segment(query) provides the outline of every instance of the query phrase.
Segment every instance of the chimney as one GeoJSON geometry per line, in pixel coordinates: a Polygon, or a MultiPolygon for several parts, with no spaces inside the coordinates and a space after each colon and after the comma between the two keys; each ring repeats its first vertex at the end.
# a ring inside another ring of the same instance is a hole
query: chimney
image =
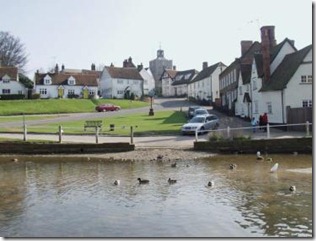
{"type": "Polygon", "coordinates": [[[295,41],[293,40],[289,40],[290,42],[293,46],[294,48],[295,46],[295,41]]]}
{"type": "Polygon", "coordinates": [[[208,62],[203,62],[202,65],[202,70],[206,69],[208,66],[208,62]]]}
{"type": "Polygon", "coordinates": [[[62,73],[63,72],[65,68],[64,64],[62,64],[61,69],[62,73]]]}
{"type": "Polygon", "coordinates": [[[123,62],[123,68],[126,68],[128,66],[128,62],[126,58],[123,62]]]}
{"type": "Polygon", "coordinates": [[[91,65],[91,70],[94,71],[95,71],[95,64],[93,62],[91,65]]]}
{"type": "Polygon", "coordinates": [[[143,68],[143,64],[141,62],[141,64],[137,66],[138,71],[141,71],[143,68]]]}
{"type": "Polygon", "coordinates": [[[241,56],[242,56],[249,50],[253,43],[253,41],[247,40],[242,40],[241,43],[241,56]]]}
{"type": "Polygon", "coordinates": [[[114,65],[115,64],[111,63],[110,67],[114,67],[114,65]]]}
{"type": "Polygon", "coordinates": [[[59,73],[59,68],[58,64],[56,64],[55,69],[55,73],[59,73]]]}
{"type": "Polygon", "coordinates": [[[261,28],[261,51],[263,60],[263,64],[264,82],[266,82],[266,83],[270,81],[270,49],[276,45],[275,35],[274,31],[275,27],[273,26],[264,26],[262,27],[261,28]]]}
{"type": "Polygon", "coordinates": [[[174,64],[173,66],[173,70],[176,70],[176,66],[174,64]]]}
{"type": "Polygon", "coordinates": [[[130,56],[128,59],[129,64],[130,63],[132,63],[132,58],[130,56]]]}

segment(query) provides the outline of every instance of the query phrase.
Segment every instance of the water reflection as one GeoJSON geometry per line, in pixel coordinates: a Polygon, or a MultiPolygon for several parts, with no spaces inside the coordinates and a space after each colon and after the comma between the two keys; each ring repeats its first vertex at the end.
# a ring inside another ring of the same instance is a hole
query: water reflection
{"type": "Polygon", "coordinates": [[[308,173],[290,172],[291,169],[312,168],[312,156],[306,155],[293,156],[289,155],[276,155],[272,158],[280,164],[279,169],[276,173],[269,173],[274,162],[257,161],[255,155],[251,156],[217,156],[207,159],[178,161],[176,168],[172,168],[169,161],[156,162],[134,161],[112,161],[82,157],[74,162],[72,158],[52,157],[43,160],[39,157],[18,157],[19,162],[12,162],[9,157],[0,157],[0,235],[7,237],[249,237],[253,236],[312,237],[312,175],[308,173]],[[137,177],[151,180],[148,185],[138,185],[137,177]],[[172,185],[167,182],[168,178],[177,179],[177,183],[172,185]],[[233,170],[228,169],[230,163],[237,163],[237,168],[233,170]],[[116,186],[112,184],[116,179],[120,179],[120,185],[116,186]],[[294,192],[289,191],[292,184],[298,189],[294,192]],[[206,186],[209,181],[215,182],[213,187],[206,186]]]}

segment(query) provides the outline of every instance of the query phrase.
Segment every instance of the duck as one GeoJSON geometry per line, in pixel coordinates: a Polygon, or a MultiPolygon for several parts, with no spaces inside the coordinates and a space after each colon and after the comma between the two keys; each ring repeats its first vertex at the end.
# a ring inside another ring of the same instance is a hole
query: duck
{"type": "Polygon", "coordinates": [[[120,185],[120,180],[115,180],[113,184],[116,185],[120,185]]]}
{"type": "Polygon", "coordinates": [[[212,187],[214,186],[214,181],[209,181],[207,186],[212,187]]]}
{"type": "Polygon", "coordinates": [[[264,160],[264,159],[263,155],[262,157],[260,151],[257,151],[257,155],[256,153],[257,157],[257,160],[264,160]]]}
{"type": "Polygon", "coordinates": [[[169,178],[168,181],[169,184],[173,184],[177,182],[177,180],[169,178]]]}
{"type": "Polygon", "coordinates": [[[158,155],[157,158],[157,160],[162,160],[164,156],[162,155],[158,155]]]}
{"type": "Polygon", "coordinates": [[[231,168],[232,170],[237,168],[237,164],[233,163],[234,164],[230,164],[229,166],[230,170],[231,168]]]}
{"type": "Polygon", "coordinates": [[[137,179],[139,182],[139,184],[145,184],[149,183],[149,180],[139,178],[137,179]]]}
{"type": "Polygon", "coordinates": [[[268,157],[267,159],[266,157],[266,161],[270,162],[274,162],[273,161],[272,157],[268,157]]]}
{"type": "Polygon", "coordinates": [[[296,186],[290,186],[289,190],[292,192],[296,191],[296,186]]]}
{"type": "Polygon", "coordinates": [[[176,161],[175,163],[171,164],[171,167],[176,167],[177,165],[176,161]]]}

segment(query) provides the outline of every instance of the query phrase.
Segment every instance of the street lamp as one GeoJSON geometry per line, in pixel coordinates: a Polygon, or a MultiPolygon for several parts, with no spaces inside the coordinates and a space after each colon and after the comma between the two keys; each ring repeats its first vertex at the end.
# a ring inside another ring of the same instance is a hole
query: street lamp
{"type": "Polygon", "coordinates": [[[150,98],[151,104],[151,106],[149,112],[149,116],[153,116],[154,114],[153,105],[152,104],[152,100],[154,96],[155,93],[154,90],[151,90],[148,94],[150,98]]]}

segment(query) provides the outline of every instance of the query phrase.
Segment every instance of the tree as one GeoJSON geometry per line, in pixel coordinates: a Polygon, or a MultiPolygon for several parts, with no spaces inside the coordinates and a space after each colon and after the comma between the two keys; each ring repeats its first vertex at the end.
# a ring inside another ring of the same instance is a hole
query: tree
{"type": "Polygon", "coordinates": [[[33,81],[28,78],[28,77],[21,73],[19,73],[19,80],[26,88],[33,89],[34,84],[33,81]]]}
{"type": "Polygon", "coordinates": [[[18,68],[21,72],[24,72],[24,67],[27,63],[27,56],[25,52],[25,48],[23,44],[21,42],[19,38],[15,37],[8,32],[6,32],[0,31],[0,65],[3,66],[14,66],[18,68]]]}

